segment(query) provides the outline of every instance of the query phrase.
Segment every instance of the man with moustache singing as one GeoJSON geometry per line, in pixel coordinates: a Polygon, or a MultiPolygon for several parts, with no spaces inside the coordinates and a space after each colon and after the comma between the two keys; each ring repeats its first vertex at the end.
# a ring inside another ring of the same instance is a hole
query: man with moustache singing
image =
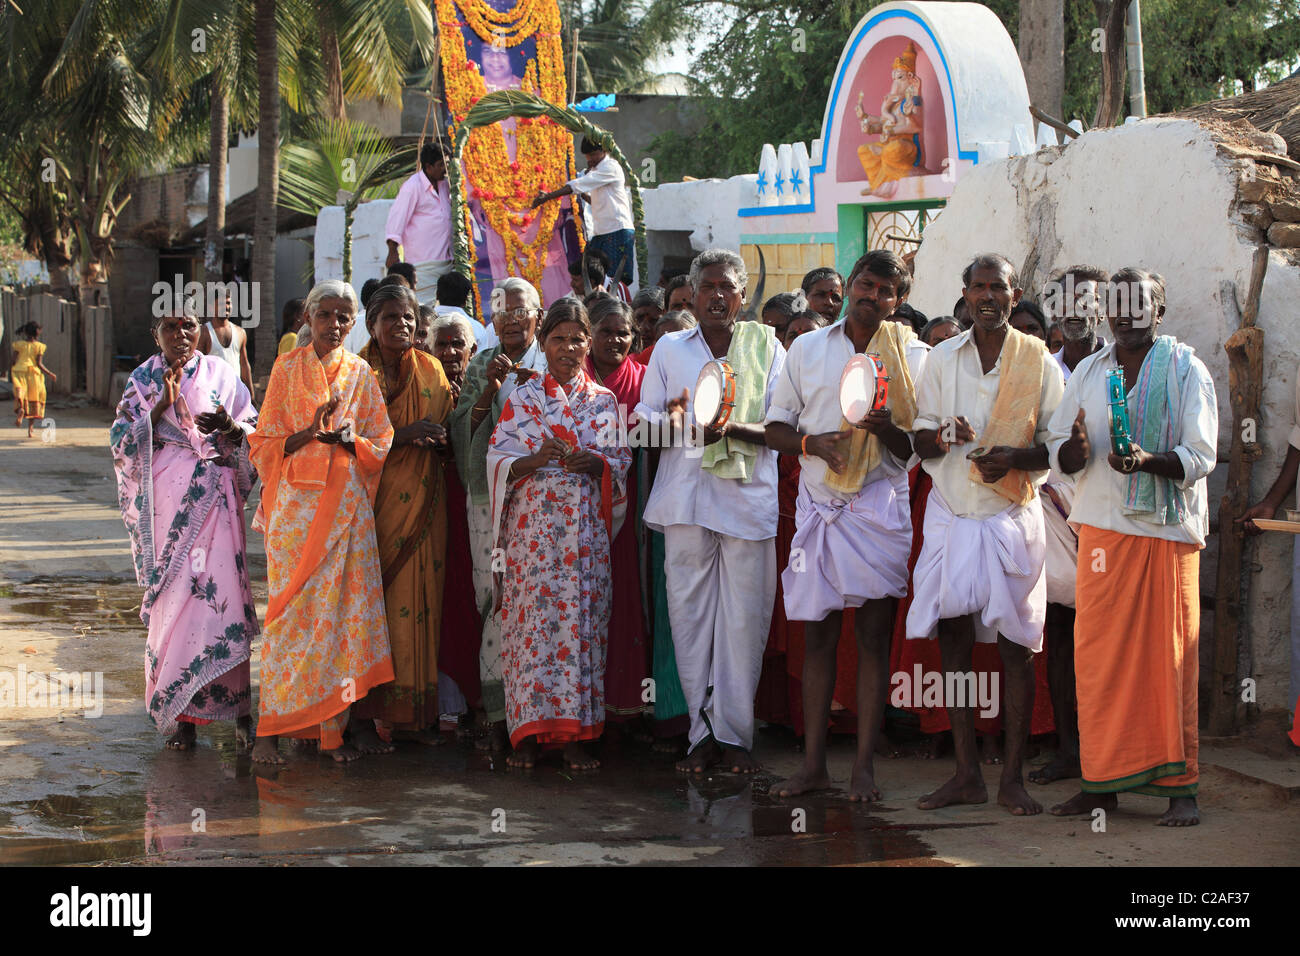
{"type": "MultiPolygon", "coordinates": [[[[1022,295],[1014,265],[1000,254],[982,254],[963,271],[964,297],[974,326],[931,350],[917,388],[917,414],[914,424],[915,448],[934,484],[925,517],[923,546],[913,573],[913,601],[907,618],[907,638],[927,638],[936,627],[945,674],[972,675],[972,650],[976,640],[998,644],[1004,670],[1006,750],[997,801],[1015,815],[1033,815],[1043,810],[1024,789],[1022,773],[1034,692],[1032,654],[1041,649],[1045,614],[1044,529],[1037,489],[1047,474],[1046,424],[1063,395],[1062,375],[1041,341],[1009,327],[1010,314],[1022,295]]],[[[945,702],[952,727],[957,768],[953,778],[917,803],[923,809],[988,800],[976,750],[972,693],[945,702]]],[[[945,687],[965,686],[946,677],[945,687]]]]}
{"type": "Polygon", "coordinates": [[[697,379],[706,364],[723,356],[735,371],[735,405],[730,419],[720,428],[702,426],[704,447],[682,447],[680,440],[662,450],[644,522],[664,534],[667,602],[678,672],[690,719],[689,754],[676,765],[680,772],[701,773],[718,764],[736,773],[753,773],[762,768],[753,757],[754,702],[776,586],[777,455],[766,446],[763,423],[785,354],[770,325],[738,321],[748,278],[742,258],[729,251],[711,248],[695,258],[690,271],[697,327],[665,335],[656,345],[644,376],[636,414],[658,425],[666,416],[679,436],[697,379]]]}
{"type": "Polygon", "coordinates": [[[928,351],[909,327],[888,319],[910,290],[911,277],[901,257],[881,249],[861,256],[848,277],[849,310],[843,322],[799,336],[791,345],[767,414],[767,444],[783,454],[800,455],[800,483],[791,551],[803,555],[807,565],[793,562],[781,574],[787,619],[806,622],[802,693],[807,725],[804,766],[795,776],[771,788],[773,796],[790,796],[831,786],[826,761],[826,733],[836,676],[836,657],[843,611],[852,607],[858,648],[857,701],[857,752],[850,784],[850,800],[868,802],[881,799],[874,780],[873,754],[881,725],[889,677],[889,653],[896,598],[906,595],[912,535],[907,466],[913,450],[909,433],[916,411],[915,387],[928,351]],[[879,356],[889,377],[888,407],[871,411],[860,421],[846,422],[840,405],[840,378],[848,360],[862,351],[879,356]]]}
{"type": "Polygon", "coordinates": [[[1166,826],[1197,825],[1199,556],[1209,529],[1206,478],[1215,466],[1218,418],[1216,393],[1208,370],[1187,345],[1157,331],[1165,316],[1165,286],[1161,276],[1128,267],[1111,276],[1109,320],[1115,341],[1078,365],[1050,422],[1048,443],[1053,466],[1077,486],[1070,522],[1079,534],[1075,644],[1082,784],[1079,795],[1051,809],[1055,815],[1089,814],[1096,809],[1113,810],[1122,791],[1168,797],[1170,806],[1157,823],[1166,826]],[[1132,446],[1116,454],[1108,424],[1109,376],[1121,367],[1132,446]]]}

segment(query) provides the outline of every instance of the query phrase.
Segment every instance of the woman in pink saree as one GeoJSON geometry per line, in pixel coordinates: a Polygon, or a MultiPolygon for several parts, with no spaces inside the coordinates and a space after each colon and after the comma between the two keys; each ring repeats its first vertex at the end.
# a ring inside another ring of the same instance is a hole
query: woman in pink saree
{"type": "Polygon", "coordinates": [[[500,616],[507,722],[514,753],[507,759],[510,767],[533,767],[543,746],[563,745],[563,760],[570,769],[592,769],[600,765],[583,744],[602,735],[605,718],[604,685],[607,630],[611,607],[610,543],[617,533],[626,504],[626,480],[632,454],[618,443],[618,404],[612,392],[594,382],[583,367],[592,339],[585,309],[574,300],[564,298],[550,307],[540,333],[548,369],[516,387],[510,396],[493,433],[487,464],[496,539],[504,554],[504,572],[496,577],[498,612],[500,616]]]}
{"type": "Polygon", "coordinates": [[[225,361],[195,352],[200,328],[196,318],[180,311],[154,318],[153,335],[161,350],[133,371],[110,431],[121,513],[130,537],[138,584],[145,589],[140,617],[149,629],[146,650],[146,705],[149,716],[172,749],[193,749],[196,724],[235,719],[238,743],[246,747],[250,739],[249,649],[259,630],[247,572],[243,508],[254,478],[246,438],[256,425],[256,413],[247,389],[225,361]]]}

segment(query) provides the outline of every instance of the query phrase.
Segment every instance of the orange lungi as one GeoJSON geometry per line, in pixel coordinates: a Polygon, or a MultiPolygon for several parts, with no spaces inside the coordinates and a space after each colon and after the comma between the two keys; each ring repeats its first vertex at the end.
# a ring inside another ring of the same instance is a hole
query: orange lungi
{"type": "Polygon", "coordinates": [[[1198,724],[1199,550],[1196,545],[1081,526],[1079,530],[1075,659],[1083,791],[1095,793],[1133,792],[1168,797],[1195,796],[1198,778],[1198,724]]]}

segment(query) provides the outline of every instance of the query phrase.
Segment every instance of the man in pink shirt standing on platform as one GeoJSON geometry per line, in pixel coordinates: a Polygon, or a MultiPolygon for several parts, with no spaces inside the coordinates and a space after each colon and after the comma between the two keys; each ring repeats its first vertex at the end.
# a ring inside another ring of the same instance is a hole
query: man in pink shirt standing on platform
{"type": "Polygon", "coordinates": [[[437,279],[452,270],[451,239],[451,212],[445,162],[441,146],[434,141],[422,146],[420,156],[421,170],[404,182],[390,211],[386,225],[386,239],[388,251],[385,267],[390,269],[401,260],[398,250],[400,245],[405,254],[405,260],[415,266],[417,279],[415,291],[420,304],[435,304],[437,279]]]}

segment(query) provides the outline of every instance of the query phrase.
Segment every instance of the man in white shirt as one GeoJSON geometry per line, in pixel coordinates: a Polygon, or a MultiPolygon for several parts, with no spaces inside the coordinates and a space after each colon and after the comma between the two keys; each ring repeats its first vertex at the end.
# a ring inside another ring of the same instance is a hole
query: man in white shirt
{"type": "Polygon", "coordinates": [[[690,268],[699,326],[660,338],[646,371],[636,415],[662,430],[667,419],[677,439],[663,449],[643,520],[664,535],[668,611],[679,675],[690,719],[689,754],[676,766],[681,772],[701,773],[718,763],[740,774],[762,769],[753,756],[754,704],[776,585],[777,455],[765,445],[763,421],[785,353],[768,326],[737,321],[744,302],[747,276],[742,259],[733,252],[715,249],[699,254],[690,268]],[[724,355],[736,370],[738,398],[734,416],[721,429],[703,428],[704,448],[682,446],[683,429],[695,427],[689,401],[703,366],[724,355]],[[733,466],[744,472],[738,477],[724,477],[733,466]]]}
{"type": "Polygon", "coordinates": [[[794,338],[776,386],[766,420],[767,444],[782,454],[800,455],[801,471],[790,565],[782,573],[786,619],[806,622],[802,694],[806,725],[804,766],[797,775],[769,789],[773,796],[789,796],[831,787],[826,760],[826,733],[836,676],[836,661],[843,611],[853,607],[858,653],[857,696],[857,752],[850,783],[850,800],[868,802],[881,799],[874,780],[873,756],[882,721],[889,679],[890,644],[897,599],[906,595],[912,536],[907,467],[912,451],[909,433],[915,413],[915,389],[928,349],[908,327],[888,319],[910,291],[911,277],[902,258],[880,249],[861,256],[848,277],[849,309],[844,321],[794,338]],[[847,429],[840,401],[840,379],[847,361],[862,351],[880,355],[889,373],[889,407],[873,411],[847,429]]]}
{"type": "Polygon", "coordinates": [[[421,170],[407,179],[401,187],[387,218],[386,227],[387,256],[384,268],[390,269],[400,261],[399,244],[405,255],[405,259],[415,266],[417,280],[415,291],[420,304],[431,304],[435,299],[437,279],[452,270],[450,201],[443,150],[437,142],[428,142],[422,147],[420,155],[421,170]]]}
{"type": "Polygon", "coordinates": [[[622,167],[600,146],[584,137],[580,148],[588,165],[585,172],[558,189],[538,195],[532,203],[533,208],[566,195],[576,195],[586,200],[589,206],[591,223],[588,245],[604,254],[609,264],[607,271],[623,266],[621,274],[609,276],[616,283],[634,275],[634,236],[631,203],[622,167]]]}
{"type": "MultiPolygon", "coordinates": [[[[1074,494],[1073,485],[1052,469],[1042,488],[1042,506],[1047,543],[1046,558],[1047,599],[1045,644],[1051,647],[1047,660],[1049,688],[1058,743],[1057,752],[1047,763],[1027,774],[1030,781],[1041,785],[1079,776],[1077,708],[1074,667],[1075,583],[1079,540],[1068,522],[1074,494]]],[[[1062,330],[1063,346],[1052,354],[1067,384],[1074,369],[1088,356],[1105,347],[1096,331],[1102,319],[1102,305],[1110,274],[1096,265],[1073,265],[1051,277],[1044,287],[1042,305],[1053,325],[1062,330]]]]}
{"type": "Polygon", "coordinates": [[[1159,825],[1184,826],[1197,824],[1199,555],[1210,526],[1205,480],[1215,466],[1218,429],[1217,399],[1210,373],[1188,346],[1157,332],[1165,312],[1165,286],[1160,276],[1130,267],[1111,276],[1108,317],[1115,342],[1084,360],[1074,372],[1050,424],[1051,464],[1077,486],[1070,522],[1079,534],[1075,645],[1082,780],[1081,793],[1051,810],[1056,815],[1090,814],[1096,809],[1113,810],[1122,791],[1169,797],[1169,805],[1159,825]],[[1133,447],[1123,456],[1112,449],[1108,372],[1122,367],[1133,447]]]}
{"type": "Polygon", "coordinates": [[[931,350],[918,386],[914,446],[934,484],[926,511],[922,548],[913,573],[913,601],[907,617],[907,638],[927,638],[937,626],[957,768],[949,782],[917,802],[923,810],[959,803],[983,803],[988,799],[975,745],[973,695],[955,691],[975,683],[971,657],[975,640],[997,643],[1003,664],[1005,753],[997,800],[1015,815],[1033,815],[1043,810],[1023,788],[1022,770],[1034,692],[1033,654],[1041,649],[1045,615],[1045,533],[1037,490],[1047,473],[1047,423],[1064,392],[1058,367],[1041,341],[1010,328],[1009,318],[1022,293],[1014,267],[1003,255],[987,254],[976,257],[963,273],[964,295],[974,326],[931,350]]]}

